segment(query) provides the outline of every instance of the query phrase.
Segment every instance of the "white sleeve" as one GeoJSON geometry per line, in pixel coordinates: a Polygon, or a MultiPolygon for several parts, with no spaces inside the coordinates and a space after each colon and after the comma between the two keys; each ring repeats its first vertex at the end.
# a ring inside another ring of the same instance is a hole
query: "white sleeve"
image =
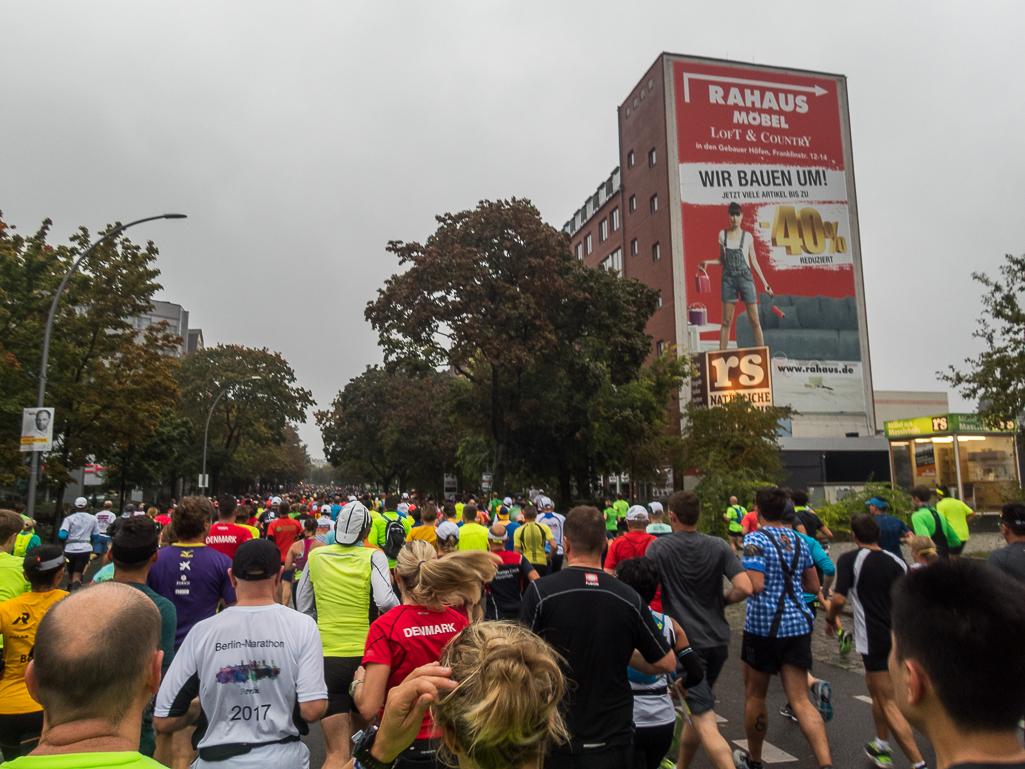
{"type": "Polygon", "coordinates": [[[60,530],[63,531],[69,531],[70,527],[70,517],[65,517],[61,525],[60,530]]]}
{"type": "Polygon", "coordinates": [[[199,693],[199,682],[197,662],[195,651],[197,634],[194,630],[189,633],[176,654],[166,674],[161,682],[152,713],[157,717],[179,717],[187,712],[192,701],[199,693]]]}
{"type": "Polygon", "coordinates": [[[296,609],[300,612],[311,617],[316,621],[317,615],[315,591],[310,578],[311,570],[307,562],[307,568],[303,569],[302,576],[296,592],[296,609]]]}
{"type": "Polygon", "coordinates": [[[387,558],[382,551],[376,550],[372,553],[371,562],[371,586],[372,596],[379,610],[383,613],[398,606],[400,602],[392,589],[387,558]]]}
{"type": "Polygon", "coordinates": [[[296,689],[297,699],[299,703],[327,699],[328,695],[324,674],[324,657],[322,643],[316,623],[303,617],[304,630],[303,637],[303,644],[299,655],[296,682],[296,689]]]}

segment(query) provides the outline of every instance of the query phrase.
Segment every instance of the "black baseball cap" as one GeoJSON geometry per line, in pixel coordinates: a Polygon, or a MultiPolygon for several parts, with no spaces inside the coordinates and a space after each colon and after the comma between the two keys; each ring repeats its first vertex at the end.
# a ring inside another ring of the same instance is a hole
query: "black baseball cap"
{"type": "Polygon", "coordinates": [[[232,564],[232,574],[237,580],[256,581],[270,579],[278,575],[282,565],[280,551],[274,543],[266,539],[252,539],[241,544],[236,550],[232,564]]]}
{"type": "Polygon", "coordinates": [[[1018,503],[1011,503],[1003,506],[1000,518],[1001,522],[1009,526],[1016,527],[1025,527],[1025,505],[1018,503]]]}

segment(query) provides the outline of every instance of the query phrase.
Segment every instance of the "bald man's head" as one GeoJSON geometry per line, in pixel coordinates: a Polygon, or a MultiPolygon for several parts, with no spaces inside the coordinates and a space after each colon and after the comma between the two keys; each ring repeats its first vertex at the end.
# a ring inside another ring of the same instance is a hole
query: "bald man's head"
{"type": "Polygon", "coordinates": [[[124,718],[146,685],[155,655],[160,649],[161,617],[153,601],[137,589],[121,583],[105,582],[80,591],[58,602],[44,616],[38,625],[32,664],[36,699],[42,704],[49,727],[80,720],[102,719],[116,725],[124,718]]]}

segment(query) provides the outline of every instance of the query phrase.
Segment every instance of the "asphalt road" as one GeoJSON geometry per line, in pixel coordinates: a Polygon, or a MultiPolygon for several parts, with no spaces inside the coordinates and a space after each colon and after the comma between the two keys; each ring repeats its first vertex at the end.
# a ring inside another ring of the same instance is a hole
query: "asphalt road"
{"type": "MultiPolygon", "coordinates": [[[[868,696],[860,657],[853,652],[845,658],[839,655],[836,642],[826,638],[818,628],[813,643],[814,675],[830,682],[835,716],[826,726],[835,767],[871,769],[874,765],[864,753],[864,744],[876,736],[870,703],[856,698],[868,696]]],[[[727,610],[733,629],[730,657],[716,686],[717,700],[716,713],[721,718],[720,730],[732,747],[738,747],[736,741],[746,740],[743,717],[744,702],[740,656],[740,644],[744,608],[742,604],[727,610]]],[[[769,689],[769,724],[763,758],[765,762],[795,769],[817,769],[818,765],[797,724],[778,714],[786,700],[781,684],[775,679],[769,689]],[[779,750],[770,752],[769,745],[779,750]]],[[[323,742],[318,725],[312,725],[310,735],[304,740],[311,752],[311,767],[319,767],[324,759],[323,742]]],[[[916,732],[919,747],[930,766],[935,766],[935,758],[929,742],[916,732]]],[[[891,739],[895,767],[909,767],[910,763],[891,739]]],[[[694,769],[709,769],[711,765],[703,751],[699,751],[693,765],[694,769]]],[[[850,628],[852,624],[848,618],[845,624],[850,628]]]]}

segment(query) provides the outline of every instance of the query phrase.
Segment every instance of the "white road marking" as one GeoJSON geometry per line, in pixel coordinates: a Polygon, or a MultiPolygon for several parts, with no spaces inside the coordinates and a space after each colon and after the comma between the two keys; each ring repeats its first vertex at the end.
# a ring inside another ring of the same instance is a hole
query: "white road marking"
{"type": "Polygon", "coordinates": [[[872,697],[865,695],[856,695],[853,699],[859,700],[868,704],[872,704],[872,697]]]}
{"type": "MultiPolygon", "coordinates": [[[[775,763],[794,762],[798,761],[797,758],[765,741],[762,748],[762,762],[771,764],[775,763]]],[[[733,740],[734,744],[747,751],[747,740],[733,740]]]]}
{"type": "Polygon", "coordinates": [[[716,723],[719,724],[727,723],[730,721],[717,713],[716,714],[716,723]]]}

